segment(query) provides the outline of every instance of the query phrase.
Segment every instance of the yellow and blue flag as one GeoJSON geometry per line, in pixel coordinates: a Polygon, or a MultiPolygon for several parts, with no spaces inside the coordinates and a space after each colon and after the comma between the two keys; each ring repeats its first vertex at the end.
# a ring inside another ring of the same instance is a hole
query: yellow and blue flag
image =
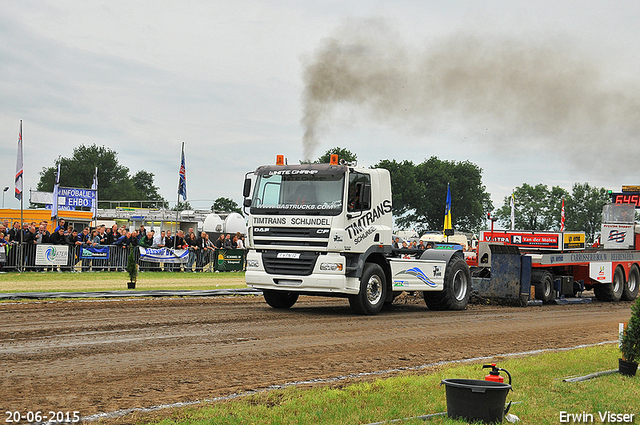
{"type": "Polygon", "coordinates": [[[451,204],[451,200],[450,187],[448,182],[447,189],[447,193],[445,209],[444,228],[443,234],[447,229],[452,229],[452,225],[451,204]]]}

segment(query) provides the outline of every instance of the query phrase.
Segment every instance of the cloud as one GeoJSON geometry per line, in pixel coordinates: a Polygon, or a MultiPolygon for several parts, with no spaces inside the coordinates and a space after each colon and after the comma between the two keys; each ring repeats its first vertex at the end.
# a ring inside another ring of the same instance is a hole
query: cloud
{"type": "Polygon", "coordinates": [[[478,136],[495,151],[531,149],[572,156],[576,168],[595,158],[622,166],[632,166],[640,150],[640,91],[635,83],[628,82],[614,86],[609,83],[603,69],[573,44],[560,37],[534,41],[524,37],[479,35],[463,32],[433,39],[421,47],[411,47],[382,20],[351,20],[326,39],[305,64],[302,125],[305,131],[303,146],[305,158],[312,159],[319,142],[319,134],[330,129],[335,112],[346,107],[362,111],[373,121],[411,130],[429,136],[449,131],[478,136]],[[491,136],[483,134],[491,128],[491,136]]]}

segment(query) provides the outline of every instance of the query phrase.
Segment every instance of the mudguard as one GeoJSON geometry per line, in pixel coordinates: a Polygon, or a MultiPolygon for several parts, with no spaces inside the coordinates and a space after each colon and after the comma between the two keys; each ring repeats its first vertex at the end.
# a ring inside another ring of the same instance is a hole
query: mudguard
{"type": "Polygon", "coordinates": [[[461,250],[445,249],[426,249],[419,258],[422,260],[437,260],[444,261],[448,264],[450,259],[455,255],[458,255],[464,258],[464,254],[461,250]]]}

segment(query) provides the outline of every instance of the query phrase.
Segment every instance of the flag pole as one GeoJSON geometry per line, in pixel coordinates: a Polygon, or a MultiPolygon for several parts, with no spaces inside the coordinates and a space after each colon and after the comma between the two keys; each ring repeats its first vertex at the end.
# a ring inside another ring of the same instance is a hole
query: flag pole
{"type": "Polygon", "coordinates": [[[20,201],[20,208],[21,212],[20,217],[20,247],[19,251],[20,261],[19,271],[24,271],[24,264],[23,245],[24,239],[23,222],[24,218],[23,197],[23,158],[22,135],[22,120],[20,120],[20,126],[18,142],[18,149],[16,166],[15,185],[15,195],[20,201]]]}
{"type": "Polygon", "coordinates": [[[179,210],[178,208],[180,196],[181,195],[183,196],[183,200],[186,201],[187,197],[186,190],[186,170],[184,152],[184,142],[182,142],[181,157],[181,163],[179,171],[179,180],[177,201],[176,208],[176,233],[174,236],[174,249],[176,248],[177,238],[177,230],[178,216],[179,210]]]}

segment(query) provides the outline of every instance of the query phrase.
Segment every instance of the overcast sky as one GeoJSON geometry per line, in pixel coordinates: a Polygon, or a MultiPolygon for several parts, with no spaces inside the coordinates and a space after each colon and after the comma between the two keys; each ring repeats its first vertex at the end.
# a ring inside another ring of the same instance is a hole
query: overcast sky
{"type": "Polygon", "coordinates": [[[229,197],[240,203],[244,174],[284,153],[290,163],[319,156],[334,146],[346,148],[358,155],[359,165],[370,166],[383,159],[422,161],[434,155],[444,160],[471,161],[482,168],[484,183],[497,209],[512,189],[525,183],[570,188],[576,181],[619,191],[622,184],[640,184],[637,164],[640,157],[640,71],[640,3],[629,1],[404,1],[180,1],[0,1],[0,133],[4,162],[0,170],[0,184],[11,188],[5,195],[5,206],[19,208],[13,193],[19,119],[23,120],[25,191],[36,187],[42,167],[51,167],[58,156],[69,157],[78,145],[103,145],[117,151],[120,162],[133,174],[142,169],[153,173],[161,194],[172,203],[176,202],[181,142],[185,142],[188,199],[195,208],[208,209],[217,197],[229,197]]]}

